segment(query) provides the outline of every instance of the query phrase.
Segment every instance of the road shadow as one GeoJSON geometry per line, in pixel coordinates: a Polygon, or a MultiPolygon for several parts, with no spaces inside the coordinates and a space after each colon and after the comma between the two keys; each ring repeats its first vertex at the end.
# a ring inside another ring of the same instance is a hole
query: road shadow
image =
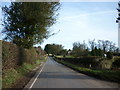
{"type": "Polygon", "coordinates": [[[82,75],[79,74],[79,75],[72,73],[67,73],[53,72],[42,72],[38,78],[46,78],[55,79],[53,78],[58,79],[87,79],[96,80],[94,78],[84,75],[80,74],[82,75]]]}

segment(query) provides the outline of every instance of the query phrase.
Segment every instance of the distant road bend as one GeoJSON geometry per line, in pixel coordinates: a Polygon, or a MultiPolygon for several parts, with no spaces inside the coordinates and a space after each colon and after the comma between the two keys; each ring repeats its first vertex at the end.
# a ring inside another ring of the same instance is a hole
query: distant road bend
{"type": "Polygon", "coordinates": [[[51,58],[49,57],[47,61],[43,67],[39,72],[36,73],[38,73],[34,79],[33,81],[28,83],[27,87],[32,88],[119,88],[119,85],[116,83],[105,81],[93,78],[93,77],[88,76],[81,73],[79,73],[67,67],[56,62],[51,58]]]}

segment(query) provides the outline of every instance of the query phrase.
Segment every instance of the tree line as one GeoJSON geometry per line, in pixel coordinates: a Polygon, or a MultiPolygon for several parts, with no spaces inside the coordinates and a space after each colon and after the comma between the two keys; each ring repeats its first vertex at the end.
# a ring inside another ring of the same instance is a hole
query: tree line
{"type": "Polygon", "coordinates": [[[56,44],[47,44],[44,49],[48,55],[52,54],[53,55],[66,55],[67,53],[67,49],[64,49],[62,45],[56,44]]]}
{"type": "Polygon", "coordinates": [[[68,50],[63,48],[63,46],[58,44],[48,44],[46,45],[44,50],[45,50],[47,54],[60,55],[65,55],[63,56],[67,55],[71,55],[75,57],[86,56],[94,56],[107,57],[111,59],[113,55],[116,56],[114,55],[119,56],[120,54],[120,49],[114,45],[116,44],[111,41],[107,40],[99,40],[96,42],[95,43],[95,39],[93,40],[89,40],[87,45],[85,42],[85,41],[82,43],[78,42],[74,42],[73,45],[73,47],[71,51],[70,49],[68,50]]]}
{"type": "Polygon", "coordinates": [[[114,45],[116,44],[111,41],[107,40],[99,40],[96,42],[95,43],[95,39],[93,40],[89,40],[88,44],[89,42],[89,45],[87,45],[84,41],[83,43],[77,42],[76,41],[73,45],[73,52],[72,52],[74,56],[78,56],[76,57],[83,56],[98,56],[105,57],[107,54],[108,58],[112,58],[113,55],[119,55],[120,54],[119,49],[119,48],[114,45]]]}

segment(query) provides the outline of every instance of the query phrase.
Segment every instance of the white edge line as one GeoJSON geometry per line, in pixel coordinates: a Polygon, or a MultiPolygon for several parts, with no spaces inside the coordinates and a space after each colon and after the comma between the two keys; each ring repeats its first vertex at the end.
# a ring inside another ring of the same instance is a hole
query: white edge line
{"type": "MultiPolygon", "coordinates": [[[[30,87],[29,90],[32,88],[36,81],[38,77],[41,73],[46,63],[44,65],[37,76],[36,77],[30,87]]],[[[47,62],[47,61],[46,60],[46,62],[47,62]]]]}

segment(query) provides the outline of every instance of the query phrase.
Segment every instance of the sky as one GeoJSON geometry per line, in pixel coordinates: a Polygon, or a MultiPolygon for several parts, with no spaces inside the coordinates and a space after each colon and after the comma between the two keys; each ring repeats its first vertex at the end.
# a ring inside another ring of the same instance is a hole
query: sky
{"type": "Polygon", "coordinates": [[[117,2],[63,2],[61,6],[61,8],[59,12],[60,14],[58,18],[57,23],[52,27],[50,28],[55,32],[56,32],[60,30],[60,32],[46,40],[44,42],[42,45],[43,49],[46,44],[53,44],[51,43],[61,44],[67,49],[72,49],[72,46],[74,42],[80,42],[82,43],[85,39],[86,43],[87,43],[89,39],[91,40],[95,39],[96,41],[99,40],[109,40],[115,43],[116,43],[116,47],[118,43],[118,24],[116,23],[116,19],[118,15],[116,8],[117,8],[117,2]]]}
{"type": "MultiPolygon", "coordinates": [[[[116,43],[116,47],[118,43],[118,24],[116,23],[116,19],[118,15],[118,13],[116,9],[118,7],[117,4],[119,2],[61,2],[61,8],[59,11],[59,16],[58,16],[56,24],[55,24],[51,27],[48,29],[50,30],[54,33],[58,33],[54,35],[45,40],[44,41],[41,45],[41,46],[43,49],[46,44],[53,44],[53,43],[57,44],[61,44],[63,45],[65,49],[72,49],[72,46],[74,42],[80,42],[82,43],[85,39],[86,43],[87,43],[89,39],[91,40],[95,39],[96,41],[99,40],[109,40],[115,43],[116,43]]],[[[0,16],[1,18],[1,14],[0,16]]],[[[37,44],[36,46],[38,46],[37,44]]]]}

